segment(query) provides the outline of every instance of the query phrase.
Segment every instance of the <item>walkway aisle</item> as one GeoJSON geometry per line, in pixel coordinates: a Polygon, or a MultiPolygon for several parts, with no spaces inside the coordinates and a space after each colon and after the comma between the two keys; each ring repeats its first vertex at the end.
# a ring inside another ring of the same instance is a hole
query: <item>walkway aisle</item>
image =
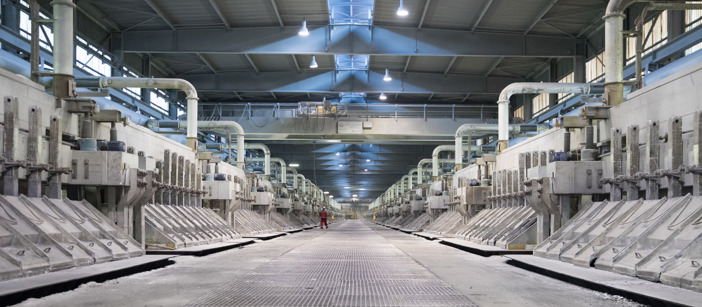
{"type": "Polygon", "coordinates": [[[192,306],[403,306],[478,306],[368,227],[360,221],[348,221],[322,235],[276,259],[258,267],[244,277],[226,283],[188,304],[192,306]]]}
{"type": "Polygon", "coordinates": [[[132,275],[102,283],[87,283],[74,290],[38,299],[29,299],[20,306],[306,306],[565,306],[638,306],[622,298],[588,290],[511,266],[501,257],[484,258],[427,240],[372,224],[352,220],[325,230],[315,229],[203,257],[174,257],[175,264],[164,268],[132,275]]]}

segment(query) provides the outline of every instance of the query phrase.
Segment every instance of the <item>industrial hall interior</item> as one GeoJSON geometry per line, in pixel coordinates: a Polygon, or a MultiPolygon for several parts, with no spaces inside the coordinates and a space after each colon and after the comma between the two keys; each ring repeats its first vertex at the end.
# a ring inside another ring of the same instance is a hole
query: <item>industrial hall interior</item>
{"type": "Polygon", "coordinates": [[[0,0],[0,306],[702,306],[702,1],[639,0],[0,0]]]}

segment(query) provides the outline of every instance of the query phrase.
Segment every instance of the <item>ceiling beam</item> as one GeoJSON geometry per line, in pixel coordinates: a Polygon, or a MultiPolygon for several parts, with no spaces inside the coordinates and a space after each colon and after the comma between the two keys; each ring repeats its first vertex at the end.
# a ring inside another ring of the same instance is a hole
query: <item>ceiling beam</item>
{"type": "Polygon", "coordinates": [[[216,74],[191,74],[181,76],[193,84],[199,91],[210,92],[265,92],[288,93],[327,93],[356,92],[377,93],[384,92],[388,95],[392,93],[415,94],[476,94],[498,94],[506,86],[511,83],[524,81],[520,78],[486,77],[479,75],[453,74],[406,72],[402,78],[396,78],[389,82],[382,81],[384,70],[372,71],[334,71],[304,70],[298,73],[282,72],[220,72],[216,74]]]}
{"type": "Polygon", "coordinates": [[[444,56],[498,56],[521,57],[547,57],[554,58],[575,56],[577,38],[565,36],[550,36],[444,30],[381,26],[372,27],[349,25],[347,26],[335,26],[330,36],[325,34],[327,27],[312,29],[309,37],[302,37],[297,34],[299,27],[234,28],[230,30],[218,29],[196,29],[169,31],[129,31],[123,35],[124,52],[139,53],[197,53],[242,54],[310,54],[351,55],[444,56]]]}
{"type": "Polygon", "coordinates": [[[209,0],[210,5],[211,5],[223,23],[227,29],[231,29],[231,25],[230,24],[225,17],[219,5],[216,1],[217,0],[209,0]]]}
{"type": "Polygon", "coordinates": [[[426,14],[428,10],[429,5],[430,7],[431,0],[426,0],[425,4],[421,17],[419,24],[417,28],[421,29],[423,25],[426,15],[426,14]]]}
{"type": "Polygon", "coordinates": [[[109,32],[110,31],[115,31],[120,32],[121,28],[114,20],[109,17],[101,10],[92,4],[88,2],[85,3],[81,2],[77,7],[78,10],[105,30],[109,32]]]}
{"type": "Polygon", "coordinates": [[[524,33],[524,35],[527,35],[541,20],[556,3],[559,0],[550,0],[550,2],[540,11],[536,17],[532,22],[532,24],[528,27],[524,33]]]}
{"type": "Polygon", "coordinates": [[[155,4],[153,0],[145,0],[145,1],[156,13],[162,19],[174,30],[176,30],[174,23],[173,23],[167,15],[159,6],[155,4]]]}
{"type": "Polygon", "coordinates": [[[475,31],[479,24],[482,20],[487,12],[491,6],[493,2],[493,0],[487,0],[484,5],[478,17],[472,26],[470,31],[473,32],[475,31]]]}

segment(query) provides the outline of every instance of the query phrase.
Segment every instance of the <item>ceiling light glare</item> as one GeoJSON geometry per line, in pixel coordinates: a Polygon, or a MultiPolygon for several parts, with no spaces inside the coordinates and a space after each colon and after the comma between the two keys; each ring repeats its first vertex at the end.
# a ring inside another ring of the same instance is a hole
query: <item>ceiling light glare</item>
{"type": "Polygon", "coordinates": [[[307,25],[306,20],[303,19],[302,27],[300,29],[298,33],[299,37],[300,36],[306,37],[309,36],[309,30],[307,29],[307,25]]]}
{"type": "Polygon", "coordinates": [[[316,60],[316,56],[313,55],[312,58],[310,65],[310,68],[313,69],[319,68],[318,67],[318,65],[316,60]]]}
{"type": "Polygon", "coordinates": [[[408,15],[409,13],[407,9],[406,9],[404,5],[404,1],[402,0],[400,0],[400,6],[398,7],[397,14],[398,16],[402,16],[403,17],[408,15]]]}
{"type": "Polygon", "coordinates": [[[389,70],[390,69],[386,68],[384,77],[383,78],[384,81],[388,82],[392,80],[392,78],[389,74],[389,70]]]}
{"type": "Polygon", "coordinates": [[[290,162],[289,167],[299,167],[299,164],[297,163],[291,163],[290,162]]]}
{"type": "Polygon", "coordinates": [[[371,160],[370,159],[366,159],[366,162],[371,162],[371,160]]]}
{"type": "Polygon", "coordinates": [[[386,100],[387,98],[387,96],[383,93],[381,93],[379,97],[380,100],[386,100]]]}

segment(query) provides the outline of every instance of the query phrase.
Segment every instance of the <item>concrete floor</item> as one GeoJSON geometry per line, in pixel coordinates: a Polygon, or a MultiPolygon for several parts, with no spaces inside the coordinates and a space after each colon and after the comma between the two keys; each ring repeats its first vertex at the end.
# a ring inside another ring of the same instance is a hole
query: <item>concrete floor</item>
{"type": "Polygon", "coordinates": [[[626,299],[585,289],[508,265],[503,257],[484,258],[427,240],[360,221],[348,221],[327,230],[315,229],[204,257],[176,256],[174,265],[101,283],[88,283],[75,290],[38,299],[29,299],[18,306],[206,306],[210,305],[233,306],[443,306],[639,306],[626,299]]]}

